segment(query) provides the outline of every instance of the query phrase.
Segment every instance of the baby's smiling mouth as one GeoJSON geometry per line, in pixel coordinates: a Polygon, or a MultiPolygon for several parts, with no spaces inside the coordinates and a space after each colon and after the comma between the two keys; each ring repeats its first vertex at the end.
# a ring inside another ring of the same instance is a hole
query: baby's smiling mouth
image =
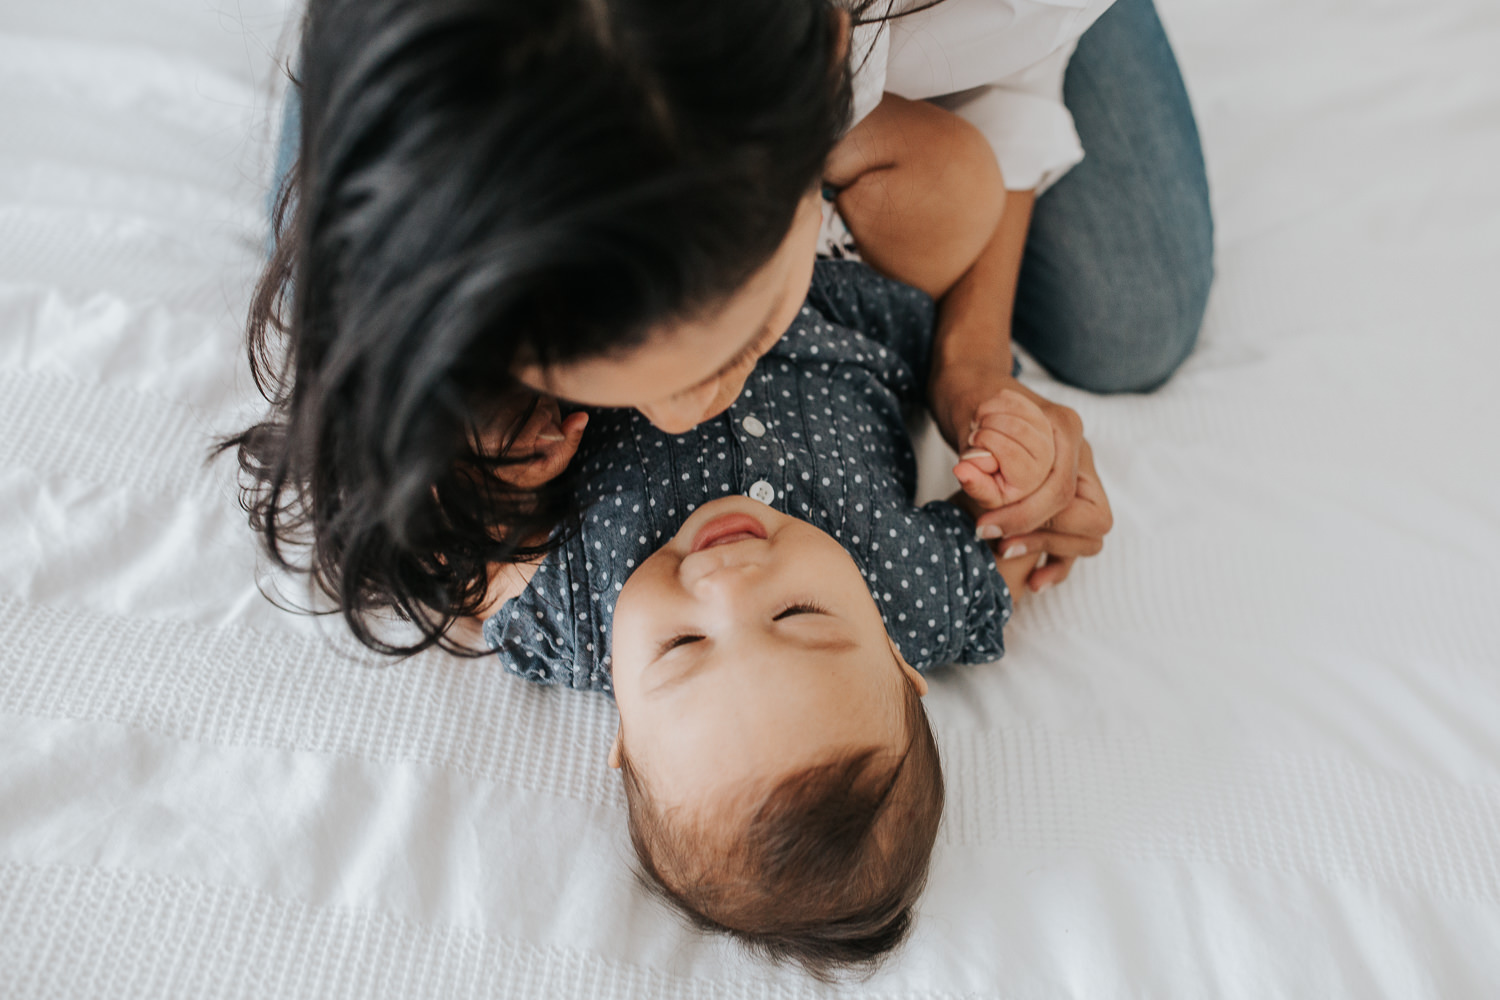
{"type": "Polygon", "coordinates": [[[694,537],[690,551],[695,553],[718,545],[729,544],[750,539],[765,539],[769,536],[766,528],[756,519],[750,515],[742,513],[730,513],[712,519],[701,528],[694,537]]]}

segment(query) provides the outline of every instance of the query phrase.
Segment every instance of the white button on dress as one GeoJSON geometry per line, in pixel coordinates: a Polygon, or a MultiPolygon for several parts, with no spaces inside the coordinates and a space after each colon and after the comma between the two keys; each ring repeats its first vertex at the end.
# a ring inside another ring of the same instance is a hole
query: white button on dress
{"type": "Polygon", "coordinates": [[[775,488],[767,481],[759,480],[750,487],[748,496],[753,499],[764,504],[769,505],[774,501],[776,494],[775,488]]]}
{"type": "Polygon", "coordinates": [[[742,421],[742,427],[746,432],[754,437],[759,438],[763,436],[766,432],[766,427],[759,419],[753,416],[746,416],[742,421]]]}

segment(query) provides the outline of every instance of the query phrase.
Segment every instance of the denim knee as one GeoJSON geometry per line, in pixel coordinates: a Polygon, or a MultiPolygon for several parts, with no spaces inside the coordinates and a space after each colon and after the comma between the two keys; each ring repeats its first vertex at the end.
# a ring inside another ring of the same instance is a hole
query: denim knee
{"type": "Polygon", "coordinates": [[[1088,302],[1089,292],[1101,290],[1097,286],[1081,289],[1064,305],[1055,302],[1049,317],[1052,327],[1044,338],[1018,337],[1058,381],[1100,394],[1151,392],[1169,380],[1195,348],[1213,276],[1212,264],[1207,262],[1194,273],[1182,274],[1171,289],[1156,288],[1152,294],[1126,293],[1101,301],[1088,302]]]}
{"type": "Polygon", "coordinates": [[[1213,224],[1206,172],[1191,105],[1170,45],[1151,0],[1118,0],[1081,38],[1065,77],[1064,96],[1086,153],[1083,161],[1036,200],[1018,284],[1014,315],[1014,337],[1060,380],[1099,393],[1147,392],[1163,384],[1195,346],[1213,276],[1213,224]]]}

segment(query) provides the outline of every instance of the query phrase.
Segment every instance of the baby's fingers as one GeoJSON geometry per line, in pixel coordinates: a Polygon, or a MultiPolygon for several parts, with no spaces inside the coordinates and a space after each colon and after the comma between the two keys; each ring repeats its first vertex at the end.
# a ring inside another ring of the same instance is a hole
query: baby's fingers
{"type": "Polygon", "coordinates": [[[1010,414],[1020,416],[1040,426],[1046,426],[1048,422],[1041,408],[1024,393],[1013,388],[1006,388],[980,403],[975,412],[975,420],[982,423],[988,418],[998,414],[1010,414]]]}
{"type": "MultiPolygon", "coordinates": [[[[1044,422],[1038,423],[1010,414],[995,414],[976,421],[970,435],[969,444],[978,445],[981,434],[986,431],[997,433],[1010,441],[1012,450],[1022,451],[1050,467],[1055,458],[1055,447],[1051,425],[1044,422]]],[[[1000,456],[1003,464],[1005,456],[1000,456]]]]}
{"type": "Polygon", "coordinates": [[[973,436],[974,450],[982,449],[992,455],[998,465],[995,478],[1002,497],[1002,503],[1012,503],[1032,493],[1043,483],[1052,467],[1051,455],[1040,457],[1008,435],[981,426],[973,436]]]}
{"type": "Polygon", "coordinates": [[[999,467],[993,456],[981,450],[976,449],[965,453],[961,460],[954,467],[953,472],[965,494],[983,509],[992,509],[1003,504],[1003,497],[992,471],[999,467]]]}
{"type": "Polygon", "coordinates": [[[1000,468],[999,463],[993,454],[982,448],[971,448],[960,454],[960,462],[969,464],[985,475],[994,475],[1000,468]]]}

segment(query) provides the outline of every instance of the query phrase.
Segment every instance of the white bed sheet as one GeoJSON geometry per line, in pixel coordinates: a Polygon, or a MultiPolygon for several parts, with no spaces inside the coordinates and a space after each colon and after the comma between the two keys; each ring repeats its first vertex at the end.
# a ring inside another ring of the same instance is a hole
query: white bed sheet
{"type": "MultiPolygon", "coordinates": [[[[1102,399],[1034,381],[1083,414],[1118,516],[1105,553],[1017,615],[1003,664],[954,670],[929,698],[948,766],[949,808],[912,943],[856,994],[885,997],[1484,997],[1500,986],[1500,399],[1492,385],[1500,358],[1500,10],[1487,0],[1163,2],[1163,6],[1201,121],[1218,219],[1218,278],[1200,348],[1169,387],[1152,397],[1102,399]]],[[[532,688],[495,668],[434,657],[384,669],[326,623],[280,612],[257,593],[255,548],[235,506],[228,463],[205,466],[207,442],[258,409],[241,361],[240,325],[259,259],[276,51],[287,14],[279,0],[0,1],[0,995],[7,997],[803,997],[830,991],[688,930],[631,882],[620,792],[603,762],[614,711],[603,697],[532,688]]]]}

